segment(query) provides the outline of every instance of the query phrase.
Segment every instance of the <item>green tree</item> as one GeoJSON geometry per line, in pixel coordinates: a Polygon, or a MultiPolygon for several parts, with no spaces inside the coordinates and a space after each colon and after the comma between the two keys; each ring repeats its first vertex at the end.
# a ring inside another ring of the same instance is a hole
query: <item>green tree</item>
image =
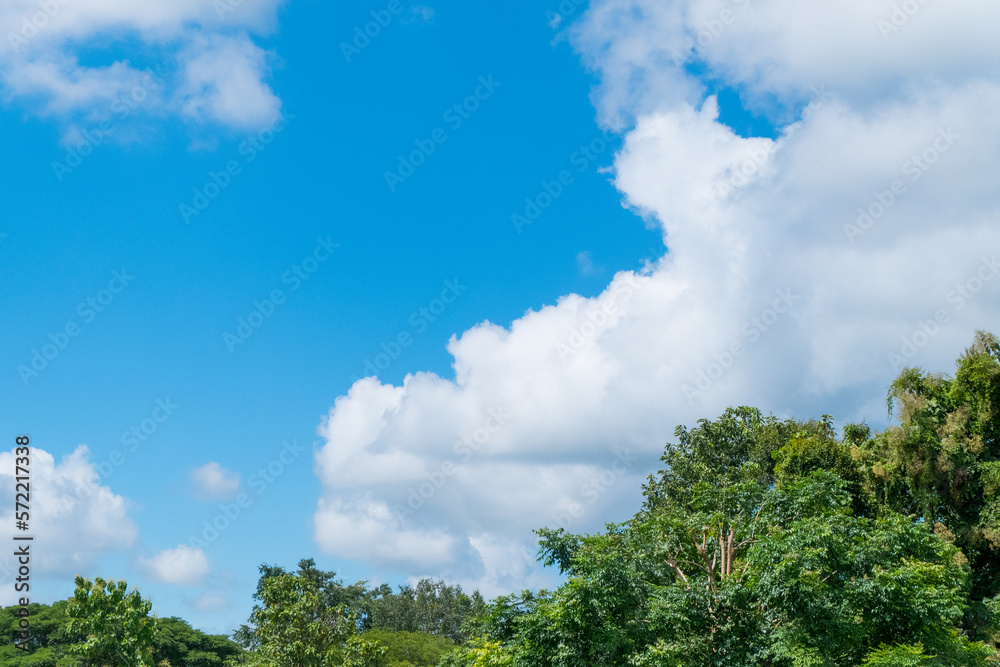
{"type": "MultiPolygon", "coordinates": [[[[50,605],[33,603],[29,606],[31,633],[27,652],[16,649],[12,644],[0,646],[0,665],[15,667],[75,667],[81,663],[92,662],[70,654],[71,646],[86,642],[87,635],[70,632],[69,600],[61,600],[50,605]]],[[[227,661],[239,660],[243,650],[225,635],[209,635],[192,627],[185,621],[176,617],[166,618],[153,618],[155,633],[152,650],[152,663],[158,666],[165,665],[172,667],[223,667],[227,661]]],[[[14,614],[21,608],[12,606],[0,610],[0,628],[12,635],[19,619],[14,614]]],[[[106,661],[96,661],[91,664],[119,664],[116,657],[106,661]]]]}
{"type": "Polygon", "coordinates": [[[991,639],[995,645],[1000,644],[1000,628],[995,627],[994,601],[1000,593],[1000,343],[993,334],[978,331],[973,344],[957,362],[953,379],[907,367],[893,383],[888,396],[888,408],[899,416],[900,423],[872,436],[864,428],[849,432],[847,438],[862,465],[867,488],[887,509],[906,515],[914,515],[925,527],[956,546],[968,560],[972,574],[971,603],[964,625],[975,637],[991,639]]]}
{"type": "Polygon", "coordinates": [[[134,667],[152,667],[155,632],[154,620],[149,615],[151,603],[143,599],[137,590],[128,593],[126,581],[106,581],[98,577],[92,582],[78,575],[75,580],[76,590],[67,607],[68,632],[85,636],[84,641],[71,647],[71,653],[86,660],[91,665],[134,667]]]}
{"type": "MultiPolygon", "coordinates": [[[[15,667],[60,667],[77,663],[77,659],[69,655],[70,646],[86,639],[84,635],[75,635],[69,632],[67,611],[68,601],[64,600],[48,605],[35,603],[29,604],[31,631],[27,652],[15,648],[12,642],[0,646],[0,665],[15,667]]],[[[0,627],[4,636],[12,637],[17,627],[19,619],[15,614],[21,607],[15,606],[0,609],[0,627]]]]}
{"type": "Polygon", "coordinates": [[[332,608],[324,604],[321,589],[314,577],[284,573],[277,574],[267,566],[261,566],[262,575],[256,598],[259,602],[252,611],[249,625],[242,628],[236,635],[253,652],[249,659],[250,664],[271,667],[329,667],[340,666],[359,667],[374,665],[385,649],[357,635],[358,616],[341,604],[332,608]]]}
{"type": "Polygon", "coordinates": [[[243,652],[239,646],[224,635],[209,635],[192,627],[185,621],[177,617],[156,619],[157,632],[153,650],[155,663],[160,666],[164,661],[172,667],[223,667],[227,661],[237,661],[243,652]]]}
{"type": "Polygon", "coordinates": [[[857,442],[869,437],[864,426],[848,427],[846,441],[836,440],[830,417],[808,422],[780,421],[750,408],[728,409],[717,421],[701,420],[695,429],[677,429],[678,443],[666,446],[663,470],[645,484],[645,503],[631,520],[596,535],[569,535],[561,530],[540,530],[540,559],[569,577],[557,591],[498,598],[478,621],[474,640],[442,660],[442,665],[594,666],[675,667],[793,667],[849,665],[983,667],[996,656],[990,648],[965,636],[961,622],[968,612],[972,569],[959,547],[921,520],[895,510],[872,485],[865,451],[857,442]]]}
{"type": "Polygon", "coordinates": [[[477,590],[470,595],[464,593],[461,587],[449,585],[442,581],[422,579],[415,586],[400,586],[397,594],[386,584],[370,592],[367,598],[367,615],[365,629],[384,629],[446,636],[456,644],[466,640],[465,625],[468,620],[485,610],[486,603],[477,590]]]}
{"type": "Polygon", "coordinates": [[[386,649],[384,656],[377,660],[376,667],[434,667],[444,655],[455,649],[455,644],[447,637],[420,632],[400,632],[389,630],[374,630],[365,633],[364,638],[376,642],[386,649]]]}

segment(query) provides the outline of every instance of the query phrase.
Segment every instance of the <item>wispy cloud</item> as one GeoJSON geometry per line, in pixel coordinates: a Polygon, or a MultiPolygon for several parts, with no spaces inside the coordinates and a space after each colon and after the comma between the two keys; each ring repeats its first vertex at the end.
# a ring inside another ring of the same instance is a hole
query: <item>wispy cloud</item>
{"type": "Polygon", "coordinates": [[[256,130],[281,104],[267,83],[273,58],[254,43],[249,34],[267,32],[273,27],[275,11],[283,0],[245,0],[236,6],[191,0],[165,3],[124,3],[105,0],[63,0],[41,3],[30,0],[9,0],[0,11],[0,83],[4,94],[40,114],[54,117],[67,124],[85,124],[113,116],[110,107],[116,100],[153,74],[161,81],[157,95],[143,104],[137,116],[177,114],[195,123],[256,130]],[[111,48],[92,49],[95,44],[113,44],[135,40],[146,53],[158,54],[159,62],[153,69],[138,68],[111,48]],[[88,49],[88,65],[81,64],[78,56],[88,49]],[[228,7],[220,12],[216,5],[228,7]]]}
{"type": "Polygon", "coordinates": [[[581,274],[587,276],[594,275],[600,272],[602,270],[595,265],[592,259],[590,251],[582,251],[576,255],[576,264],[581,274]]]}
{"type": "Polygon", "coordinates": [[[213,501],[223,501],[233,499],[237,494],[241,486],[241,477],[238,473],[225,469],[216,462],[210,462],[191,471],[191,477],[195,484],[195,494],[199,499],[213,501]]]}

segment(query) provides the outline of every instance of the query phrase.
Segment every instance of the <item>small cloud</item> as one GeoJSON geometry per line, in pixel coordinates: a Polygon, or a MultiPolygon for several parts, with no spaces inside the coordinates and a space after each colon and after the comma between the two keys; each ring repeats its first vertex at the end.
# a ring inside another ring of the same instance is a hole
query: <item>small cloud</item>
{"type": "Polygon", "coordinates": [[[408,22],[431,23],[435,16],[435,11],[433,8],[421,5],[415,5],[411,7],[411,16],[408,22]]]}
{"type": "Polygon", "coordinates": [[[245,129],[259,129],[273,121],[281,111],[281,101],[264,81],[270,74],[274,54],[261,49],[246,36],[214,36],[196,39],[179,57],[184,80],[180,90],[180,106],[182,115],[199,122],[216,122],[245,129]]]}
{"type": "Polygon", "coordinates": [[[588,276],[598,274],[601,269],[595,265],[590,255],[590,251],[584,251],[577,254],[576,258],[576,262],[581,274],[588,276]]]}
{"type": "Polygon", "coordinates": [[[199,499],[209,501],[220,501],[231,500],[238,494],[241,484],[241,477],[238,473],[225,469],[215,462],[210,462],[203,466],[192,470],[191,477],[196,484],[195,494],[199,499]]]}
{"type": "Polygon", "coordinates": [[[210,568],[208,560],[203,550],[190,547],[186,545],[181,545],[174,549],[169,549],[162,551],[151,559],[139,558],[138,563],[138,569],[146,576],[153,580],[158,582],[184,586],[197,586],[209,572],[210,568]]]}
{"type": "Polygon", "coordinates": [[[563,21],[562,15],[554,12],[548,22],[549,27],[553,29],[557,29],[561,25],[563,21]]]}
{"type": "Polygon", "coordinates": [[[196,599],[186,601],[188,605],[197,611],[204,613],[211,613],[225,611],[231,608],[231,604],[228,598],[224,593],[218,592],[209,592],[196,599]]]}

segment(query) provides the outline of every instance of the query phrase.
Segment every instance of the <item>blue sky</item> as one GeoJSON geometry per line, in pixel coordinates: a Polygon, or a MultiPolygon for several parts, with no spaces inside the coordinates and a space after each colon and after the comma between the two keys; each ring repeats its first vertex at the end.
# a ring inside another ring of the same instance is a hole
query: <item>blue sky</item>
{"type": "MultiPolygon", "coordinates": [[[[987,34],[957,34],[959,19],[928,6],[907,19],[897,34],[879,29],[892,4],[782,13],[778,2],[601,1],[553,22],[558,8],[518,1],[499,8],[461,2],[346,4],[257,0],[222,14],[188,1],[161,13],[76,0],[20,49],[3,44],[0,183],[4,382],[0,384],[2,438],[28,433],[36,449],[37,598],[51,600],[71,595],[73,574],[126,578],[153,599],[156,613],[181,616],[210,631],[227,632],[247,618],[258,565],[311,557],[346,578],[401,583],[419,576],[443,577],[493,594],[557,581],[531,563],[531,529],[573,514],[572,530],[592,530],[630,515],[672,429],[741,402],[785,415],[885,422],[884,390],[898,370],[891,355],[946,371],[977,328],[991,328],[993,288],[978,270],[992,251],[997,202],[982,174],[995,159],[995,47],[987,34]],[[253,502],[215,540],[191,541],[242,493],[253,502]],[[868,228],[850,230],[857,221],[899,179],[908,183],[868,228]],[[424,483],[435,487],[404,524],[389,517],[424,483]],[[831,11],[844,19],[836,36],[862,45],[847,55],[822,31],[831,11]],[[380,17],[386,24],[348,59],[342,46],[380,17]],[[982,282],[966,309],[947,297],[978,274],[982,282]],[[935,155],[917,181],[901,170],[909,155],[935,155]],[[96,472],[103,491],[84,501],[73,490],[96,472]],[[488,421],[496,409],[511,413],[510,426],[488,421]],[[379,366],[376,380],[360,380],[369,362],[379,366]],[[919,270],[912,257],[931,257],[932,270],[919,270]]],[[[0,14],[8,36],[38,7],[21,1],[0,14]]],[[[997,11],[968,1],[953,13],[997,11]]]]}
{"type": "MultiPolygon", "coordinates": [[[[293,438],[309,450],[211,550],[233,573],[233,607],[246,611],[257,565],[266,561],[290,565],[317,552],[309,531],[319,486],[310,461],[320,418],[382,349],[405,331],[414,339],[378,376],[396,384],[416,368],[451,375],[447,338],[486,319],[501,325],[566,293],[596,294],[616,270],[634,268],[664,248],[659,234],[624,209],[600,168],[611,165],[613,144],[584,166],[569,162],[579,148],[602,136],[587,96],[592,82],[566,42],[556,44],[539,8],[526,4],[498,12],[456,3],[436,7],[428,17],[403,12],[350,63],[329,44],[348,40],[378,6],[296,3],[280,9],[280,28],[259,43],[276,54],[270,85],[280,97],[287,123],[252,161],[238,147],[259,134],[215,125],[193,126],[168,118],[141,118],[140,136],[124,144],[109,137],[60,181],[50,163],[67,159],[60,119],[32,117],[16,102],[3,108],[4,268],[6,332],[0,339],[9,377],[3,384],[3,423],[8,434],[29,433],[35,444],[59,458],[85,443],[97,463],[122,450],[126,460],[105,479],[132,504],[143,547],[154,553],[183,541],[219,510],[191,497],[188,470],[213,460],[247,478],[293,438]],[[563,169],[573,169],[573,184],[520,235],[509,218],[563,169]],[[439,127],[448,137],[410,178],[391,193],[383,175],[439,127]],[[179,209],[234,159],[242,170],[210,205],[186,223],[179,209]],[[231,351],[224,338],[277,288],[288,297],[256,331],[231,351]],[[72,320],[81,330],[40,374],[22,377],[18,370],[72,320]],[[159,399],[175,402],[177,410],[132,453],[120,435],[151,416],[159,399]],[[99,312],[77,306],[105,288],[117,270],[135,277],[99,312]],[[499,85],[467,119],[443,113],[475,92],[483,76],[499,85]],[[294,271],[318,246],[317,237],[340,245],[305,281],[294,271]],[[418,314],[445,290],[444,281],[457,281],[464,289],[440,316],[418,314]],[[592,262],[582,271],[576,257],[584,251],[592,262]]],[[[146,56],[142,44],[127,43],[87,53],[94,65],[146,56]]],[[[320,559],[347,577],[397,580],[408,573],[372,571],[363,564],[320,559]]],[[[165,598],[156,611],[198,619],[167,586],[143,583],[143,590],[165,598]]],[[[52,597],[71,593],[71,576],[42,589],[52,597]]],[[[106,573],[135,578],[106,564],[106,573]]]]}

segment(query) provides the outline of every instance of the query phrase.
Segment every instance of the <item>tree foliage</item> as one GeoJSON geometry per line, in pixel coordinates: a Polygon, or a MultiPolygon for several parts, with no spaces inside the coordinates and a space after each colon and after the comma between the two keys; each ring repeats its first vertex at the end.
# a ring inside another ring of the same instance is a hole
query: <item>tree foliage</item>
{"type": "Polygon", "coordinates": [[[906,369],[892,385],[888,399],[889,409],[897,413],[901,422],[872,437],[859,437],[852,443],[863,461],[868,486],[877,499],[896,512],[915,515],[944,539],[954,543],[968,560],[972,571],[971,599],[976,602],[975,618],[969,618],[983,636],[996,634],[986,621],[990,602],[1000,591],[1000,434],[1000,343],[993,334],[978,332],[973,344],[958,361],[953,379],[915,369],[906,369]]]}
{"type": "Polygon", "coordinates": [[[539,529],[539,560],[563,572],[567,580],[555,591],[526,592],[496,599],[474,625],[474,637],[440,663],[452,667],[509,666],[756,667],[973,667],[997,662],[1000,555],[1000,343],[990,334],[980,333],[958,363],[954,379],[906,368],[890,388],[888,400],[900,423],[874,435],[866,424],[848,424],[838,438],[830,415],[811,421],[780,420],[748,407],[729,408],[719,418],[676,430],[677,441],[665,447],[662,470],[647,480],[642,507],[631,519],[594,535],[571,535],[562,530],[539,529]]]}
{"type": "MultiPolygon", "coordinates": [[[[440,647],[442,637],[451,647],[465,640],[467,621],[486,610],[486,603],[477,590],[467,596],[461,587],[427,579],[420,580],[415,586],[400,586],[396,593],[386,584],[370,590],[363,580],[347,586],[331,571],[319,570],[312,558],[299,560],[297,572],[290,573],[280,566],[261,564],[255,598],[262,603],[256,606],[248,624],[241,627],[233,636],[240,644],[257,655],[273,661],[276,647],[313,647],[314,655],[325,654],[332,662],[322,664],[340,664],[358,651],[359,659],[380,665],[388,664],[378,651],[379,646],[389,650],[390,662],[400,646],[415,643],[440,647]],[[288,626],[294,619],[309,624],[310,630],[297,629],[300,638],[312,632],[311,639],[302,639],[276,634],[279,628],[288,626]],[[282,585],[288,590],[282,595],[277,594],[282,585]],[[378,645],[380,637],[390,643],[378,645]]],[[[306,653],[291,653],[306,660],[306,653]]]]}
{"type": "Polygon", "coordinates": [[[449,637],[421,632],[395,631],[382,629],[365,632],[364,637],[385,648],[385,653],[375,661],[375,667],[435,667],[443,656],[455,649],[455,645],[449,637]]]}
{"type": "Polygon", "coordinates": [[[363,667],[377,664],[377,660],[385,651],[375,643],[357,636],[358,615],[344,604],[329,606],[323,587],[324,576],[312,576],[308,573],[290,574],[261,566],[262,575],[255,597],[258,601],[251,614],[249,626],[244,626],[237,635],[253,651],[248,661],[252,665],[272,667],[363,667]]]}
{"type": "Polygon", "coordinates": [[[156,618],[156,635],[153,652],[157,667],[223,667],[229,662],[238,661],[243,652],[239,646],[225,635],[210,635],[191,627],[186,621],[178,617],[156,618]]]}
{"type": "Polygon", "coordinates": [[[477,590],[468,596],[459,585],[451,586],[442,581],[423,579],[414,587],[407,585],[399,587],[399,591],[394,593],[387,584],[371,591],[367,599],[366,608],[368,612],[364,629],[381,629],[437,635],[446,637],[456,644],[466,639],[465,625],[467,620],[483,612],[487,604],[477,590]]]}
{"type": "Polygon", "coordinates": [[[153,667],[154,621],[149,615],[151,603],[143,599],[137,590],[129,592],[125,581],[106,581],[99,577],[92,582],[78,575],[75,580],[76,590],[67,607],[67,614],[69,618],[68,631],[73,634],[83,635],[85,639],[71,647],[70,653],[84,659],[91,665],[104,665],[130,667],[153,667]]]}
{"type": "MultiPolygon", "coordinates": [[[[74,644],[85,644],[88,638],[81,630],[71,631],[70,600],[62,600],[50,605],[33,603],[29,607],[31,630],[28,651],[17,650],[12,644],[0,647],[0,665],[14,667],[75,667],[82,663],[86,665],[124,665],[117,656],[97,655],[90,659],[70,652],[74,644]]],[[[229,661],[237,661],[243,650],[225,635],[210,635],[192,627],[185,621],[177,617],[165,618],[152,617],[154,632],[151,663],[161,667],[223,667],[229,661]]],[[[11,636],[19,619],[14,615],[20,607],[12,606],[0,610],[0,627],[11,636]]]]}
{"type": "MultiPolygon", "coordinates": [[[[364,580],[348,585],[304,558],[295,572],[262,564],[251,618],[234,635],[246,652],[227,639],[198,632],[178,618],[150,619],[150,605],[122,582],[78,579],[74,598],[50,607],[34,604],[30,653],[0,648],[0,663],[29,667],[119,666],[124,667],[225,667],[246,662],[255,667],[879,667],[984,667],[1000,660],[1000,340],[980,331],[950,377],[908,368],[891,384],[886,403],[899,422],[875,434],[867,424],[846,424],[839,438],[830,415],[807,421],[774,418],[750,407],[729,408],[715,420],[702,419],[692,428],[679,427],[662,455],[662,470],[647,479],[636,515],[595,535],[576,535],[549,528],[538,529],[540,562],[557,568],[566,580],[554,591],[524,591],[487,602],[441,581],[423,579],[414,586],[368,588],[364,580]]],[[[12,628],[16,621],[10,609],[0,611],[0,626],[12,628]]]]}
{"type": "MultiPolygon", "coordinates": [[[[69,667],[79,661],[69,653],[70,646],[85,640],[85,636],[69,632],[67,611],[68,601],[63,600],[50,605],[34,603],[29,605],[30,633],[27,651],[18,650],[11,642],[0,646],[0,665],[12,667],[69,667]]],[[[15,606],[0,609],[0,627],[5,637],[13,637],[20,619],[15,614],[21,607],[15,606]]]]}

